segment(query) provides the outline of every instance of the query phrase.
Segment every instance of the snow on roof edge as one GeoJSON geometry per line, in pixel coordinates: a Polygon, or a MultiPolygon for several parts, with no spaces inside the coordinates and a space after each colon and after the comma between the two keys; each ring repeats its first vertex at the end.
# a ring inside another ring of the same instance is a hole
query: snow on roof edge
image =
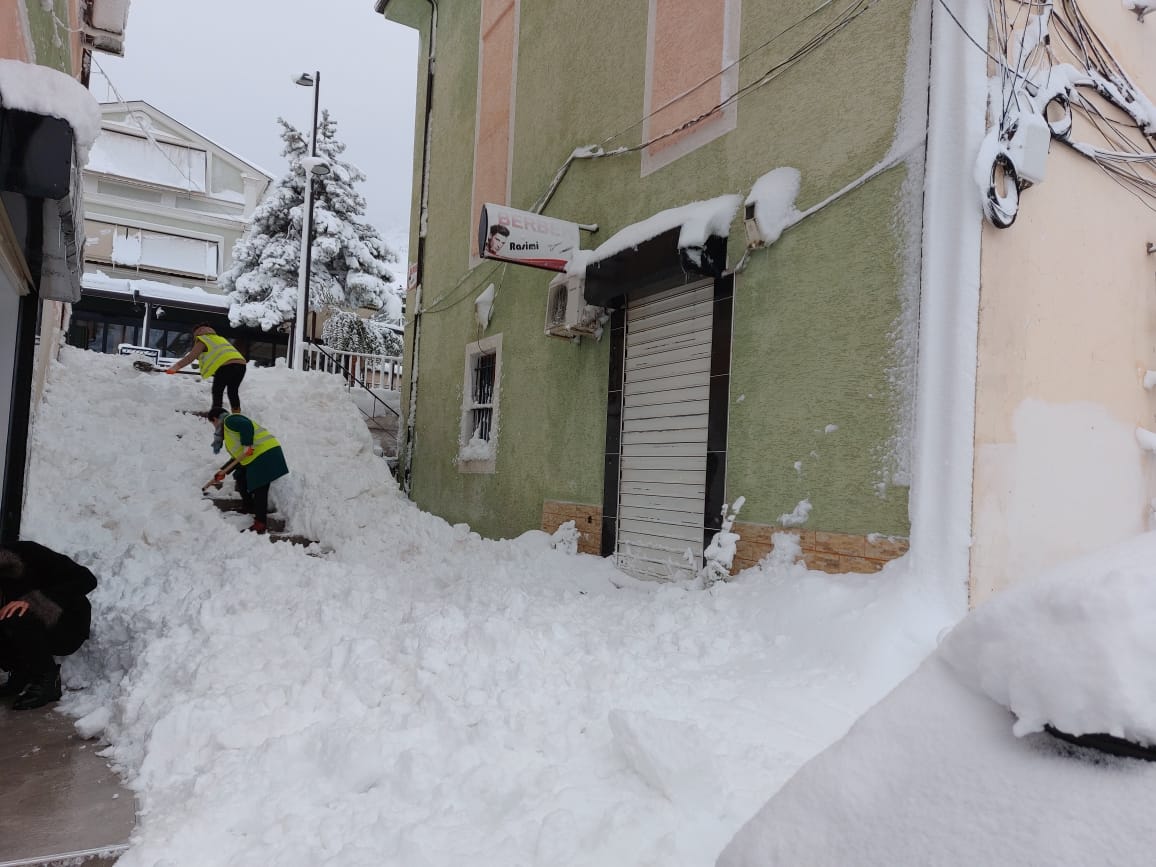
{"type": "MultiPolygon", "coordinates": [[[[139,99],[135,100],[100,102],[99,106],[103,124],[104,120],[103,112],[107,108],[121,108],[132,112],[134,106],[143,106],[162,116],[168,121],[181,128],[233,158],[256,171],[271,183],[278,177],[263,167],[242,156],[223,144],[176,119],[166,112],[147,101],[139,99]]],[[[128,126],[140,129],[129,121],[128,126]]],[[[112,124],[116,121],[107,121],[112,124]]]]}
{"type": "Polygon", "coordinates": [[[78,164],[82,167],[87,162],[89,150],[100,132],[102,119],[99,104],[89,91],[79,82],[65,73],[50,67],[8,59],[0,59],[0,103],[5,107],[59,118],[70,125],[74,133],[78,164]]]}
{"type": "Polygon", "coordinates": [[[85,272],[82,277],[82,289],[108,292],[129,297],[139,294],[149,300],[179,305],[183,303],[228,310],[231,303],[227,296],[211,293],[201,288],[177,286],[149,280],[111,277],[100,270],[92,272],[85,272]]]}
{"type": "Polygon", "coordinates": [[[579,273],[589,266],[631,248],[636,248],[641,244],[676,228],[680,229],[679,248],[702,246],[710,236],[729,237],[731,222],[743,199],[740,194],[725,194],[714,198],[693,202],[660,211],[641,221],[625,226],[596,248],[577,251],[567,268],[567,273],[579,273]]]}

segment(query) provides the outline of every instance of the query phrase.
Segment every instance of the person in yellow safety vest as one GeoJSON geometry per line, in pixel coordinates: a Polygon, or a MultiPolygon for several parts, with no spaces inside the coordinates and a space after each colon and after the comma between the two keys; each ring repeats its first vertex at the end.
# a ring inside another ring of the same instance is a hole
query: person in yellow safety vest
{"type": "Polygon", "coordinates": [[[246,358],[227,340],[217,334],[209,324],[199,324],[193,330],[194,342],[188,353],[167,369],[166,374],[174,374],[199,358],[201,377],[212,380],[212,402],[210,411],[223,408],[223,393],[228,390],[231,410],[235,413],[242,411],[238,388],[244,378],[247,367],[246,358]]]}
{"type": "Polygon", "coordinates": [[[253,513],[254,521],[248,530],[263,535],[267,529],[269,484],[289,472],[281,446],[273,435],[250,418],[239,413],[227,413],[220,407],[210,410],[209,417],[232,460],[215,474],[214,481],[220,483],[224,481],[230,465],[235,462],[234,479],[245,511],[253,513]]]}

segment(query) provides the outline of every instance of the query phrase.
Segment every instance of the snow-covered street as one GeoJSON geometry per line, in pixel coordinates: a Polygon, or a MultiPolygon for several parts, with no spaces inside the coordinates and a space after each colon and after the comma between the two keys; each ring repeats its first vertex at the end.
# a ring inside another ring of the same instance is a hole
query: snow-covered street
{"type": "Polygon", "coordinates": [[[635,583],[603,559],[567,553],[566,541],[532,531],[515,540],[489,541],[418,510],[397,491],[339,377],[251,368],[242,392],[245,410],[281,439],[292,474],[272,488],[289,530],[322,541],[308,550],[238,531],[245,519],[221,514],[200,492],[222,459],[211,454],[209,424],[180,410],[206,409],[209,389],[197,379],[138,373],[128,359],[65,348],[36,421],[25,535],[73,556],[98,573],[92,641],[65,663],[66,710],[111,744],[108,754],[138,795],[142,815],[124,867],[240,865],[670,865],[708,867],[735,833],[791,775],[919,664],[955,617],[925,577],[909,574],[901,560],[879,575],[828,576],[788,562],[767,563],[709,591],[635,583]]]}

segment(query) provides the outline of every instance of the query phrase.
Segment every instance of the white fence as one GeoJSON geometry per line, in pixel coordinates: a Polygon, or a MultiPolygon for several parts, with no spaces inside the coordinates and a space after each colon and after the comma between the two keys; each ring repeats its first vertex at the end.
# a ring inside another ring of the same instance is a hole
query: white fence
{"type": "Polygon", "coordinates": [[[322,371],[346,376],[347,387],[353,387],[354,379],[363,381],[368,388],[395,391],[400,388],[402,377],[402,361],[401,357],[339,351],[329,347],[321,347],[307,342],[303,351],[305,369],[322,371]]]}

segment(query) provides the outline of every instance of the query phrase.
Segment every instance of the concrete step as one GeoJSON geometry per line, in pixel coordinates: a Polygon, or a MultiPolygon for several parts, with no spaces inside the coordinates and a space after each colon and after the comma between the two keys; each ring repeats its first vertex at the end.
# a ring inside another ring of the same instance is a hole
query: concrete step
{"type": "MultiPolygon", "coordinates": [[[[266,535],[273,542],[283,542],[306,547],[313,544],[317,541],[299,534],[290,534],[285,532],[286,524],[285,519],[276,514],[276,505],[270,502],[270,513],[267,517],[266,523],[268,531],[266,535]]],[[[244,507],[240,498],[212,497],[212,502],[221,511],[227,513],[244,513],[244,507]]],[[[5,867],[1,863],[0,867],[5,867]]]]}

